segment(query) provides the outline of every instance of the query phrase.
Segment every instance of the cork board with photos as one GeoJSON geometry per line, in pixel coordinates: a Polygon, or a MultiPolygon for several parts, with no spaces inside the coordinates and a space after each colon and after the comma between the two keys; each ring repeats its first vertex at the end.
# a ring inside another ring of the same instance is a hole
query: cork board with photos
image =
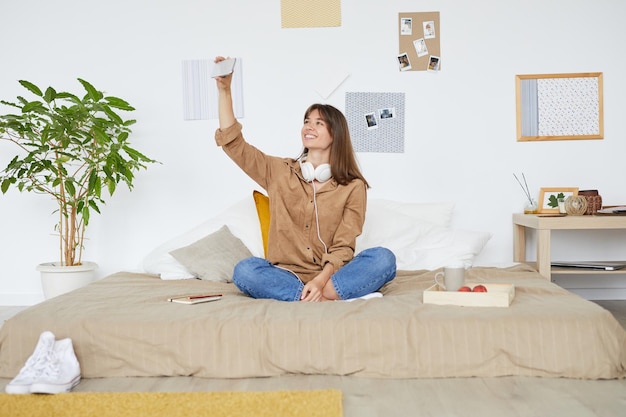
{"type": "Polygon", "coordinates": [[[441,71],[440,38],[441,34],[440,25],[439,12],[416,12],[414,13],[399,13],[399,17],[398,21],[399,27],[398,31],[399,43],[398,63],[400,71],[441,71]]]}

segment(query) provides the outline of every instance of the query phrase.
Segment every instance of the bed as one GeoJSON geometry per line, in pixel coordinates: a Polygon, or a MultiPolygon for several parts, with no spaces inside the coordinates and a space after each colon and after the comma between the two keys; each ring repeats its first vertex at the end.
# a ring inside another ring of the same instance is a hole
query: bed
{"type": "MultiPolygon", "coordinates": [[[[458,261],[474,257],[488,239],[487,233],[452,231],[444,225],[449,219],[409,220],[420,230],[411,239],[405,223],[404,237],[414,254],[410,256],[399,246],[393,248],[403,255],[397,277],[382,288],[383,298],[321,303],[289,303],[272,300],[253,300],[241,294],[228,278],[228,271],[218,279],[219,272],[206,270],[209,265],[184,261],[174,265],[172,260],[186,258],[176,251],[181,248],[184,255],[197,254],[201,247],[217,247],[207,236],[221,236],[218,247],[227,247],[227,253],[263,251],[258,205],[248,206],[244,211],[253,215],[259,237],[255,245],[242,233],[238,238],[241,248],[222,243],[225,230],[235,236],[239,227],[222,217],[167,242],[146,257],[146,269],[156,268],[162,271],[119,272],[71,292],[30,307],[7,321],[0,330],[0,377],[13,378],[31,353],[41,332],[51,330],[58,338],[71,337],[84,378],[146,376],[194,376],[212,378],[270,377],[291,374],[349,375],[379,378],[491,377],[512,375],[593,379],[623,378],[626,374],[626,332],[608,311],[547,281],[527,265],[515,265],[505,268],[468,266],[467,277],[473,282],[514,284],[516,295],[509,307],[466,307],[423,304],[423,291],[433,284],[434,275],[441,268],[414,268],[429,262],[440,263],[456,249],[458,261]],[[171,296],[207,292],[224,294],[221,300],[189,306],[166,301],[171,296]],[[441,259],[423,255],[437,253],[435,242],[439,242],[441,259]],[[205,272],[214,279],[202,278],[205,272]],[[175,274],[193,276],[186,279],[175,274]],[[217,229],[206,235],[207,229],[217,229]]],[[[381,239],[377,231],[368,229],[358,244],[362,248],[381,239]]],[[[392,208],[393,202],[379,203],[380,214],[397,209],[398,213],[408,207],[392,208]]],[[[366,223],[377,216],[375,203],[366,223]]],[[[237,210],[228,209],[228,215],[238,219],[237,210]]],[[[441,206],[430,213],[441,217],[441,206]]]]}

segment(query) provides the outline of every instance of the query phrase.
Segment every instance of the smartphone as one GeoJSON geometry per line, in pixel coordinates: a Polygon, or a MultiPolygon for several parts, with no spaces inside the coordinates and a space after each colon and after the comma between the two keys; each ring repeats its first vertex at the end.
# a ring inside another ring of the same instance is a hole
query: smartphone
{"type": "Polygon", "coordinates": [[[233,71],[236,60],[236,58],[231,58],[219,62],[214,65],[211,75],[212,78],[223,76],[225,76],[232,73],[233,71]]]}

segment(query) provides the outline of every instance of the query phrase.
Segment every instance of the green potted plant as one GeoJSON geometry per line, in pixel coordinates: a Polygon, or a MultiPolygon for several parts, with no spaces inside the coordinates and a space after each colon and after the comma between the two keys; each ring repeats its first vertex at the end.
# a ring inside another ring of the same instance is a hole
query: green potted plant
{"type": "MultiPolygon", "coordinates": [[[[59,257],[57,262],[42,264],[37,268],[43,273],[51,269],[60,269],[64,276],[62,280],[67,281],[69,276],[75,276],[74,271],[93,270],[98,266],[93,263],[82,261],[84,238],[92,213],[99,213],[107,193],[112,197],[118,184],[123,182],[132,190],[135,172],[155,162],[129,145],[129,138],[134,120],[126,120],[118,113],[134,111],[133,107],[123,99],[106,95],[82,79],[78,80],[86,92],[82,97],[68,92],[58,92],[52,87],[43,90],[31,82],[23,80],[19,82],[33,98],[17,97],[16,101],[0,101],[11,112],[0,115],[0,142],[10,142],[18,147],[18,153],[0,173],[0,189],[4,195],[11,187],[52,197],[57,203],[55,213],[59,215],[55,229],[59,237],[59,257]]],[[[61,290],[50,289],[47,283],[42,281],[46,298],[73,289],[66,284],[61,290]]],[[[94,272],[90,272],[90,276],[77,285],[83,285],[94,277],[94,272]]]]}

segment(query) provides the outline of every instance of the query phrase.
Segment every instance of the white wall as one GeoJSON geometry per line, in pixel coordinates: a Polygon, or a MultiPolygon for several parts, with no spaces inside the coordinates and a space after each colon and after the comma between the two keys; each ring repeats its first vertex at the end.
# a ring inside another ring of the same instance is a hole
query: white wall
{"type": "MultiPolygon", "coordinates": [[[[26,79],[41,85],[78,91],[77,76],[88,80],[101,89],[130,101],[137,109],[133,143],[140,150],[163,163],[139,174],[132,194],[121,189],[90,227],[85,257],[100,263],[102,276],[121,270],[137,270],[143,256],[158,244],[193,227],[249,194],[254,186],[213,143],[217,121],[182,121],[181,61],[185,59],[209,59],[219,54],[243,57],[245,106],[244,131],[248,139],[266,152],[283,156],[296,155],[300,148],[299,132],[303,110],[313,102],[321,101],[314,88],[327,67],[337,64],[350,68],[351,76],[326,102],[344,109],[345,92],[406,92],[405,152],[401,154],[359,153],[358,158],[372,187],[370,196],[417,202],[456,201],[453,227],[491,231],[494,236],[476,263],[512,262],[511,213],[521,210],[525,197],[511,174],[524,172],[533,193],[543,186],[574,186],[599,189],[606,204],[626,204],[626,122],[623,99],[626,95],[626,63],[619,45],[626,37],[626,3],[618,0],[486,0],[408,1],[342,0],[342,26],[335,28],[281,29],[280,1],[112,0],[105,2],[77,0],[33,0],[2,3],[0,98],[11,99],[22,92],[17,80],[26,79]],[[605,140],[516,143],[514,74],[603,71],[604,75],[605,140]],[[398,12],[440,11],[442,71],[436,74],[421,72],[399,73],[396,64],[398,12]]],[[[56,240],[52,235],[52,202],[43,197],[12,192],[0,197],[0,304],[30,304],[43,299],[35,264],[56,259],[56,240]]],[[[624,258],[624,234],[606,234],[574,240],[557,234],[553,255],[564,258],[574,255],[624,258]],[[594,246],[607,238],[617,247],[607,252],[594,246]]],[[[5,144],[0,144],[0,165],[4,166],[14,151],[5,144]]]]}

